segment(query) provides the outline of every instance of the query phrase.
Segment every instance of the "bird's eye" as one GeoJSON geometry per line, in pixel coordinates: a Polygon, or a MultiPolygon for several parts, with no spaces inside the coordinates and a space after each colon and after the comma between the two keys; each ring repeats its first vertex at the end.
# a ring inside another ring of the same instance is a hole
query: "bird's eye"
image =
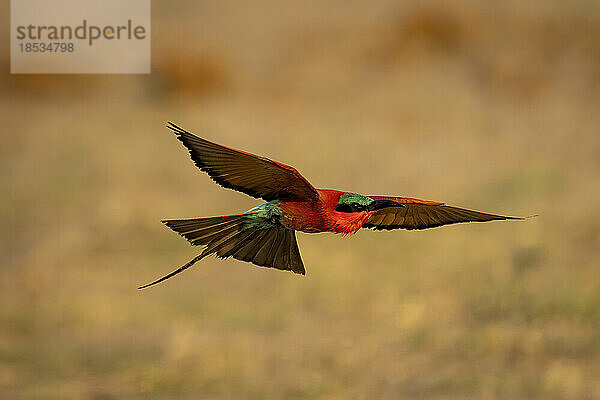
{"type": "Polygon", "coordinates": [[[336,211],[340,212],[349,213],[353,212],[353,209],[352,205],[344,204],[338,204],[335,209],[336,211]]]}
{"type": "Polygon", "coordinates": [[[352,205],[351,206],[354,212],[364,211],[365,207],[362,205],[358,203],[352,203],[352,205]]]}

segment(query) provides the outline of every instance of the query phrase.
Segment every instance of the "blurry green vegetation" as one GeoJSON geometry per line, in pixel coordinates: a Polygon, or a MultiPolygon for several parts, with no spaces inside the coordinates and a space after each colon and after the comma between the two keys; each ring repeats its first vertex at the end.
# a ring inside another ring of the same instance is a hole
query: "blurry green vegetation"
{"type": "MultiPolygon", "coordinates": [[[[0,152],[0,268],[0,399],[468,399],[600,399],[600,93],[600,11],[597,2],[426,2],[314,2],[285,5],[273,1],[231,5],[190,1],[173,4],[153,2],[153,73],[148,76],[11,76],[6,69],[0,77],[0,100],[4,127],[0,152]],[[139,293],[135,287],[177,267],[198,252],[158,222],[161,218],[221,215],[245,210],[259,203],[245,196],[218,187],[194,167],[180,143],[163,127],[168,119],[217,142],[272,157],[297,167],[314,185],[374,194],[409,195],[497,213],[541,216],[524,222],[459,225],[418,232],[361,232],[353,237],[299,234],[300,248],[308,273],[305,278],[234,261],[207,260],[165,284],[139,293]]],[[[0,55],[8,69],[7,48],[0,55]]]]}

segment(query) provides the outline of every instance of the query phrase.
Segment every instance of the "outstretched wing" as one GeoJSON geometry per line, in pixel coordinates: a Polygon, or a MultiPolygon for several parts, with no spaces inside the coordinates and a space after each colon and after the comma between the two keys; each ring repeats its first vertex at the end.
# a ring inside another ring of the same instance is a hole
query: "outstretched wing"
{"type": "Polygon", "coordinates": [[[517,217],[505,216],[475,211],[446,205],[442,203],[402,197],[372,196],[368,196],[375,200],[392,200],[397,202],[403,204],[403,207],[389,207],[378,210],[364,223],[363,227],[377,230],[406,229],[410,230],[417,229],[425,229],[450,224],[468,222],[482,222],[495,220],[524,219],[517,217]]]}
{"type": "Polygon", "coordinates": [[[278,199],[284,200],[301,201],[316,199],[318,195],[314,187],[292,167],[277,162],[267,158],[236,150],[204,140],[170,122],[167,126],[187,148],[194,163],[203,171],[208,173],[211,178],[223,187],[236,190],[257,198],[262,198],[268,201],[278,199]]]}

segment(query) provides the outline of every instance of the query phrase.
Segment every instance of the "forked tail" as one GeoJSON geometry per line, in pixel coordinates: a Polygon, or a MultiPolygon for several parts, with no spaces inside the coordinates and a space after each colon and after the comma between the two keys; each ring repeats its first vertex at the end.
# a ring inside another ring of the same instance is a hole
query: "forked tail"
{"type": "Polygon", "coordinates": [[[232,257],[239,260],[250,262],[256,265],[291,271],[301,274],[305,274],[304,268],[298,248],[294,231],[286,228],[275,221],[263,220],[257,223],[256,219],[260,218],[255,212],[237,215],[205,218],[170,220],[161,221],[167,226],[185,238],[193,245],[205,246],[202,253],[181,267],[159,279],[137,288],[143,289],[166,280],[190,267],[203,258],[213,253],[220,258],[232,257]]]}

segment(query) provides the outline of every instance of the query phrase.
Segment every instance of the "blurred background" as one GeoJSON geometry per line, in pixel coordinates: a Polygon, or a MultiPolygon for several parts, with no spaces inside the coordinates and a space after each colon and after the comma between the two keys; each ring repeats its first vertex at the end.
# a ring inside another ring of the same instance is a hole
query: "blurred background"
{"type": "MultiPolygon", "coordinates": [[[[0,398],[9,399],[600,399],[600,3],[596,1],[495,2],[479,1],[310,1],[291,3],[265,0],[250,2],[184,1],[152,3],[152,75],[9,75],[8,47],[0,52],[0,111],[3,126],[0,150],[0,398]],[[541,216],[527,221],[458,225],[424,231],[362,232],[350,237],[299,234],[299,245],[308,273],[304,277],[229,260],[207,259],[165,284],[140,292],[135,287],[165,274],[199,253],[158,221],[165,218],[223,215],[249,209],[259,202],[242,194],[220,188],[194,167],[183,147],[164,126],[170,120],[212,141],[270,157],[294,166],[317,187],[343,189],[368,194],[408,195],[496,213],[541,216]]],[[[8,44],[9,2],[2,2],[2,39],[8,44]]]]}

